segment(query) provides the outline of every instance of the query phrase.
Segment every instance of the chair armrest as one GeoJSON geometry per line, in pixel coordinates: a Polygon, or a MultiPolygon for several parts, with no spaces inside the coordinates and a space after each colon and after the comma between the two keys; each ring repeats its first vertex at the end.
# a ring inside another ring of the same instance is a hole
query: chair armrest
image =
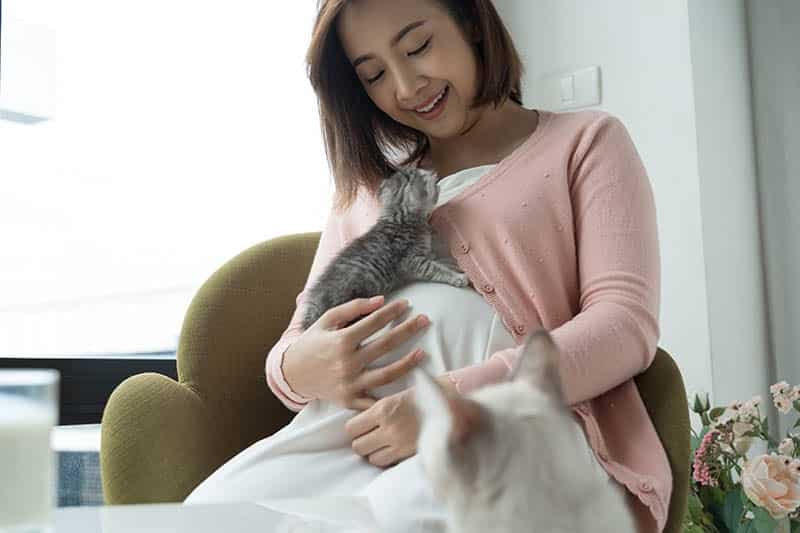
{"type": "Polygon", "coordinates": [[[186,386],[160,374],[144,373],[127,378],[114,390],[107,403],[102,420],[100,457],[104,498],[105,504],[180,502],[224,459],[216,444],[220,440],[213,435],[215,427],[201,398],[186,386]]]}

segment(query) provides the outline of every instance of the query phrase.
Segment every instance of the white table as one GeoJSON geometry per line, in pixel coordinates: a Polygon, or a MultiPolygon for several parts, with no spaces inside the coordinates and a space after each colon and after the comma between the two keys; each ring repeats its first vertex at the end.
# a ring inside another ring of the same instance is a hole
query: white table
{"type": "Polygon", "coordinates": [[[58,508],[54,512],[54,533],[266,533],[288,533],[292,532],[317,533],[347,532],[370,533],[370,528],[355,527],[352,522],[335,524],[312,521],[276,511],[257,503],[223,503],[219,504],[155,504],[58,508]]]}

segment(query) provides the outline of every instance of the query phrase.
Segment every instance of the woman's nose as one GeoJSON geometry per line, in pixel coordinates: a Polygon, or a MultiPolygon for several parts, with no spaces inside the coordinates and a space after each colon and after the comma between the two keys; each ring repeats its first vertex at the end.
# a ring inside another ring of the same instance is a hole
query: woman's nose
{"type": "Polygon", "coordinates": [[[401,69],[396,73],[396,98],[400,104],[407,107],[416,103],[421,90],[426,87],[428,82],[413,69],[409,68],[401,69]]]}

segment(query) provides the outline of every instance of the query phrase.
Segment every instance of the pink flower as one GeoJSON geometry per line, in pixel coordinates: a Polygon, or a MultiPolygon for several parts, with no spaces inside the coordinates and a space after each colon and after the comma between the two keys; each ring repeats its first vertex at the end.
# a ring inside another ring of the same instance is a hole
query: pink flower
{"type": "Polygon", "coordinates": [[[743,489],[748,498],[757,505],[767,510],[772,517],[778,519],[784,518],[794,511],[800,504],[800,478],[792,471],[793,461],[789,457],[777,455],[761,455],[750,461],[745,461],[741,479],[743,489]]]}
{"type": "Polygon", "coordinates": [[[790,386],[786,381],[782,381],[770,386],[770,392],[772,396],[774,405],[782,414],[786,414],[792,409],[794,401],[800,399],[800,386],[790,386]]]}
{"type": "Polygon", "coordinates": [[[693,466],[693,479],[701,485],[708,486],[718,486],[717,478],[719,473],[719,464],[716,458],[719,454],[717,440],[720,434],[717,430],[711,430],[703,438],[700,445],[696,451],[693,466]]]}
{"type": "Polygon", "coordinates": [[[790,389],[790,385],[785,381],[782,381],[777,383],[770,386],[770,393],[774,396],[780,395],[784,395],[788,393],[790,389]]]}
{"type": "Polygon", "coordinates": [[[782,396],[774,399],[774,403],[777,409],[783,414],[787,414],[791,411],[792,407],[792,403],[786,398],[782,396]]]}

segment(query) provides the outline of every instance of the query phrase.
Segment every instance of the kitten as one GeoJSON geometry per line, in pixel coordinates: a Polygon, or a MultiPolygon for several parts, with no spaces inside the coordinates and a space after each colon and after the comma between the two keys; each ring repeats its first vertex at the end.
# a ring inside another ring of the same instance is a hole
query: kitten
{"type": "Polygon", "coordinates": [[[447,530],[451,533],[473,533],[491,531],[537,533],[634,533],[636,529],[622,489],[601,472],[589,454],[583,433],[564,401],[558,370],[558,351],[548,332],[541,330],[526,337],[512,380],[478,389],[469,397],[448,398],[426,371],[416,367],[415,399],[421,424],[417,447],[421,464],[436,496],[447,508],[447,530]]]}
{"type": "Polygon", "coordinates": [[[388,293],[402,284],[415,280],[447,283],[456,287],[466,287],[469,283],[468,277],[458,269],[452,259],[436,257],[432,245],[433,230],[428,220],[438,201],[438,191],[435,175],[416,169],[399,170],[379,185],[378,194],[382,207],[380,216],[373,227],[342,250],[330,263],[309,291],[302,327],[306,330],[328,309],[356,298],[366,298],[388,293]]]}

